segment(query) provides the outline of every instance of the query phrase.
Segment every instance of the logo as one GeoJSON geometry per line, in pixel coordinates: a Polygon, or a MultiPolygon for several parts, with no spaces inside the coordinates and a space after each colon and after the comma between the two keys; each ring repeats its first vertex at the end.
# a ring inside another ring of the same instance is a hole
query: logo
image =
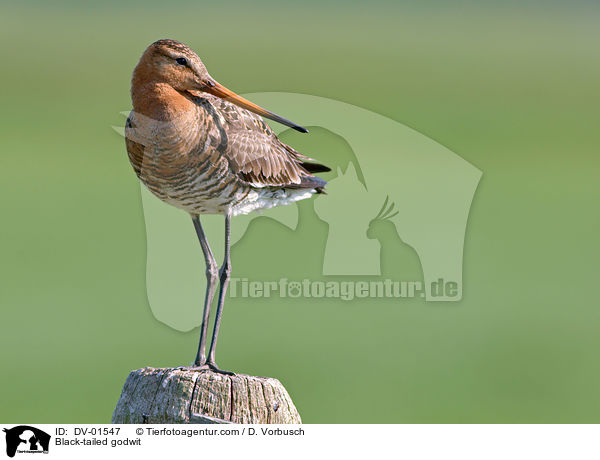
{"type": "MultiPolygon", "coordinates": [[[[469,214],[482,171],[436,141],[396,121],[366,109],[330,99],[303,94],[283,93],[255,93],[248,96],[252,101],[282,113],[310,128],[311,136],[300,137],[273,122],[270,127],[286,142],[288,134],[292,136],[288,143],[331,167],[333,171],[321,176],[328,181],[327,196],[235,217],[230,230],[235,274],[241,282],[241,297],[267,297],[266,292],[288,298],[322,297],[350,301],[368,297],[390,302],[413,298],[426,302],[458,302],[463,294],[463,255],[469,214]],[[321,136],[319,144],[309,145],[314,136],[321,136]],[[246,281],[250,290],[247,296],[243,292],[246,281]],[[271,286],[288,288],[274,292],[271,286]]],[[[146,284],[150,308],[158,320],[177,330],[187,331],[201,324],[202,312],[196,301],[204,293],[202,255],[188,215],[156,198],[140,183],[147,241],[146,284]]],[[[217,258],[222,259],[218,249],[223,247],[222,216],[202,215],[202,223],[217,258]]],[[[123,135],[124,129],[114,128],[123,135]]]]}
{"type": "Polygon", "coordinates": [[[14,457],[16,453],[48,453],[51,436],[45,432],[32,426],[21,425],[8,429],[4,429],[6,440],[6,452],[9,457],[14,457]]]}

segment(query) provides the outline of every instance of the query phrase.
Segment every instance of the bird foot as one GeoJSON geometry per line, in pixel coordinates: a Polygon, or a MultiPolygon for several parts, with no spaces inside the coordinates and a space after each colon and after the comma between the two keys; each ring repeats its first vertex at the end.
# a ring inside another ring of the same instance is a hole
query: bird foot
{"type": "Polygon", "coordinates": [[[220,369],[216,364],[216,363],[207,362],[203,364],[196,364],[189,368],[187,369],[198,371],[205,370],[209,370],[213,372],[225,375],[235,375],[235,373],[233,372],[220,369]]]}
{"type": "Polygon", "coordinates": [[[232,376],[236,374],[234,372],[220,369],[215,363],[208,362],[207,364],[210,370],[216,373],[220,373],[220,374],[232,376]]]}

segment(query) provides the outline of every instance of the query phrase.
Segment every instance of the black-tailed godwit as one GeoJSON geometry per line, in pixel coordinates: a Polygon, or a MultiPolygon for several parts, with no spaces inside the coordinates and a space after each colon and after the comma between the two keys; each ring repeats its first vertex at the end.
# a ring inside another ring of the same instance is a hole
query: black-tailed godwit
{"type": "Polygon", "coordinates": [[[138,177],[152,193],[162,200],[190,214],[202,248],[206,265],[207,284],[199,345],[194,365],[223,373],[231,373],[219,369],[215,361],[215,351],[227,287],[231,273],[230,250],[230,221],[233,216],[305,199],[316,193],[323,193],[326,182],[311,173],[330,171],[328,167],[317,163],[280,141],[260,116],[266,117],[303,133],[307,130],[242,98],[218,83],[211,77],[197,54],[187,46],[175,40],[158,40],[146,49],[133,73],[131,89],[133,109],[127,121],[125,131],[128,156],[138,177]],[[225,253],[223,263],[219,271],[200,221],[201,214],[223,214],[225,218],[225,253]],[[207,355],[206,344],[210,311],[218,278],[220,282],[215,321],[210,348],[207,355]]]}

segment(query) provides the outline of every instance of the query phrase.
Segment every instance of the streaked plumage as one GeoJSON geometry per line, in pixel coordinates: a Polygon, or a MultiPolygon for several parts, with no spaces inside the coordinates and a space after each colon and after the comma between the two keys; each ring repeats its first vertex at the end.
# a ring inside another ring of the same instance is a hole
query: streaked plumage
{"type": "MultiPolygon", "coordinates": [[[[132,89],[134,106],[126,125],[127,148],[131,162],[140,180],[160,199],[192,214],[223,213],[230,209],[233,215],[244,214],[253,210],[289,203],[323,191],[326,182],[312,175],[311,172],[328,171],[327,167],[314,163],[307,157],[280,141],[260,116],[212,94],[196,90],[179,91],[159,81],[145,81],[134,73],[133,85],[140,85],[132,89]],[[160,110],[171,101],[175,102],[177,110],[160,110]],[[149,97],[155,99],[155,108],[146,102],[149,97]],[[144,103],[136,103],[140,97],[144,103]]],[[[193,51],[181,44],[171,41],[158,41],[149,48],[172,49],[192,59],[193,51]]]]}

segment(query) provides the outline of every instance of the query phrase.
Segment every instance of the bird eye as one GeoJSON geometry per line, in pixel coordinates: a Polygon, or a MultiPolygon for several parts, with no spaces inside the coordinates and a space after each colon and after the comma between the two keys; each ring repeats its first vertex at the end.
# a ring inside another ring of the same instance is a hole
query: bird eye
{"type": "Polygon", "coordinates": [[[184,66],[187,65],[187,60],[185,58],[181,57],[176,59],[177,64],[184,66]]]}

